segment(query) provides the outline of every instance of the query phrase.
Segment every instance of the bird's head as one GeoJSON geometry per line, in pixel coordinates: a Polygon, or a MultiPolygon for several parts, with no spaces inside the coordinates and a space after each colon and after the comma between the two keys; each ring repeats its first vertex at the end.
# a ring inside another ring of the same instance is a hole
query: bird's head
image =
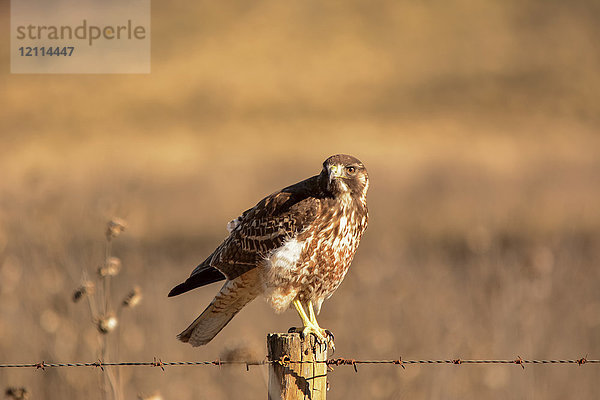
{"type": "Polygon", "coordinates": [[[366,195],[369,185],[369,180],[367,170],[361,161],[351,155],[338,154],[330,157],[323,162],[323,169],[320,175],[320,180],[323,190],[335,197],[339,197],[349,195],[358,199],[366,205],[366,195]]]}

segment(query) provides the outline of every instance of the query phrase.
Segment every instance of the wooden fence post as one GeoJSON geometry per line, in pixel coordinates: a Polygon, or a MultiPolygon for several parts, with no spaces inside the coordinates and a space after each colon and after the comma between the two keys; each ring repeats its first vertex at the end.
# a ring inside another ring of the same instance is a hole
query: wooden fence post
{"type": "Polygon", "coordinates": [[[274,333],[267,336],[268,357],[270,361],[275,361],[269,365],[269,400],[298,400],[302,399],[325,400],[327,388],[327,366],[325,362],[311,363],[310,361],[327,361],[327,349],[315,342],[314,335],[309,335],[303,339],[299,333],[274,333]],[[285,360],[298,361],[308,361],[307,363],[289,363],[285,360]]]}

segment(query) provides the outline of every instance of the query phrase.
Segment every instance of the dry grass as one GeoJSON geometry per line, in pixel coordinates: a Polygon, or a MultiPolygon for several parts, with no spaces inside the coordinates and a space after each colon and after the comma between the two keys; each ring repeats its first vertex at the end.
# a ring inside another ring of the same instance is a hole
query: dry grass
{"type": "MultiPolygon", "coordinates": [[[[146,76],[46,76],[1,74],[0,117],[0,361],[95,360],[98,337],[85,308],[71,303],[72,290],[80,283],[83,269],[93,274],[104,255],[102,230],[107,219],[117,214],[129,221],[128,231],[113,245],[124,266],[112,289],[123,294],[137,283],[146,297],[122,325],[121,358],[135,360],[211,359],[239,354],[262,358],[266,333],[285,330],[298,322],[292,312],[275,316],[263,301],[252,302],[211,344],[198,350],[177,342],[174,336],[204,308],[217,288],[211,287],[171,300],[165,296],[225,236],[225,223],[268,193],[317,172],[323,158],[342,151],[358,156],[369,167],[372,183],[370,197],[371,223],[346,281],[325,305],[319,321],[335,333],[338,355],[358,358],[537,357],[594,357],[600,353],[600,207],[600,123],[600,54],[596,42],[600,9],[595,2],[476,2],[456,0],[442,4],[404,2],[284,3],[174,3],[153,5],[153,74],[146,76]]],[[[338,368],[331,376],[330,398],[598,398],[596,367],[488,367],[468,366],[363,367],[357,376],[351,368],[338,368]]],[[[265,370],[260,368],[172,368],[165,370],[123,369],[125,398],[157,392],[165,399],[265,398],[265,370]]],[[[98,371],[97,370],[2,371],[0,387],[26,387],[32,398],[77,398],[100,392],[98,371]]],[[[8,66],[8,51],[3,47],[0,58],[8,66]]],[[[1,20],[8,23],[7,6],[1,20]]]]}

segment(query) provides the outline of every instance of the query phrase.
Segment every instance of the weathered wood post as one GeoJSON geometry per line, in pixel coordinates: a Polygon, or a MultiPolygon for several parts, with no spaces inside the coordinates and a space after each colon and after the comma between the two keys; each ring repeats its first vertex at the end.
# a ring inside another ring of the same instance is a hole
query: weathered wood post
{"type": "Polygon", "coordinates": [[[325,400],[327,388],[327,366],[325,362],[313,363],[313,361],[327,361],[327,347],[316,342],[312,334],[303,339],[299,333],[275,333],[267,335],[268,359],[272,362],[269,367],[269,400],[298,400],[302,399],[325,400]],[[303,363],[286,362],[288,361],[308,361],[303,363]]]}

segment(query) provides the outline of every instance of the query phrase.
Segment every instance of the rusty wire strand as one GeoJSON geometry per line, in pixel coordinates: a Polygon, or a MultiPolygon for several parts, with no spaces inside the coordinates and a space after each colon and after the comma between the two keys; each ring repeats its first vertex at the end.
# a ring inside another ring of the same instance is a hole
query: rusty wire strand
{"type": "Polygon", "coordinates": [[[426,360],[405,360],[401,359],[389,360],[360,360],[349,358],[334,358],[322,361],[292,360],[287,357],[275,360],[247,361],[230,361],[226,360],[200,361],[163,361],[155,356],[154,361],[144,362],[105,362],[99,361],[91,362],[54,363],[50,362],[28,363],[19,364],[15,363],[0,364],[0,368],[33,368],[38,369],[68,367],[96,367],[102,370],[106,367],[127,366],[145,366],[158,367],[163,370],[168,366],[208,366],[237,365],[254,366],[277,364],[283,365],[294,364],[326,364],[331,367],[338,366],[353,366],[357,372],[356,366],[362,364],[389,364],[402,366],[418,364],[462,365],[467,364],[514,364],[523,367],[527,364],[537,365],[542,364],[574,364],[578,365],[589,364],[600,364],[600,360],[583,357],[578,359],[523,359],[519,356],[514,359],[448,359],[426,360]]]}

